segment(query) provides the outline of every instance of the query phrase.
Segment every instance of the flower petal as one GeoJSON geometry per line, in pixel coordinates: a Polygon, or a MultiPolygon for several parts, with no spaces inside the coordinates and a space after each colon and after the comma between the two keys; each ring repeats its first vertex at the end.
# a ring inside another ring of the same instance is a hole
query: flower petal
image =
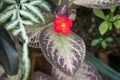
{"type": "Polygon", "coordinates": [[[69,27],[66,27],[62,28],[62,29],[61,33],[66,35],[70,33],[70,28],[69,27]]]}
{"type": "Polygon", "coordinates": [[[55,27],[60,25],[62,21],[58,18],[57,17],[54,21],[54,25],[55,27]]]}
{"type": "Polygon", "coordinates": [[[70,19],[67,23],[67,25],[71,28],[73,24],[71,20],[70,19]]]}
{"type": "Polygon", "coordinates": [[[60,26],[56,26],[58,27],[54,27],[54,30],[59,33],[60,31],[61,33],[62,27],[60,26]]]}

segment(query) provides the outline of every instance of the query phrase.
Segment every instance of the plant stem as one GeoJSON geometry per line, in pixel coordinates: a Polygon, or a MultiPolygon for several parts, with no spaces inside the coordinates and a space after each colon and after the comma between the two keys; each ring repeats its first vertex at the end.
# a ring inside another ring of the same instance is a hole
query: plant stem
{"type": "MultiPolygon", "coordinates": [[[[21,34],[24,41],[23,46],[22,60],[22,65],[23,63],[22,67],[23,71],[23,79],[21,80],[28,80],[28,78],[30,71],[30,66],[31,68],[30,62],[28,49],[28,45],[29,41],[26,30],[25,31],[25,26],[23,24],[22,20],[20,16],[20,12],[18,9],[18,18],[21,31],[22,34],[21,34]]],[[[20,10],[20,5],[19,8],[20,10]]]]}
{"type": "Polygon", "coordinates": [[[61,5],[61,1],[63,0],[59,0],[58,5],[59,7],[61,5]]]}
{"type": "Polygon", "coordinates": [[[23,80],[28,80],[28,78],[30,71],[30,60],[28,56],[29,56],[28,47],[28,37],[25,30],[24,26],[21,22],[20,25],[22,29],[22,37],[25,41],[23,44],[23,54],[22,58],[23,64],[23,72],[24,70],[23,80]]]}

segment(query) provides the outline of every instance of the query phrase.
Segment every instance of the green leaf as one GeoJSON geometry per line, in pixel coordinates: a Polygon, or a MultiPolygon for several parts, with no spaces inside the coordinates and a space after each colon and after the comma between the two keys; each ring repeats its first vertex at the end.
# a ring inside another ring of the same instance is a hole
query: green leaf
{"type": "Polygon", "coordinates": [[[83,41],[79,36],[72,32],[68,35],[65,35],[59,34],[55,32],[54,31],[53,26],[49,26],[51,27],[47,27],[46,30],[45,28],[41,34],[39,40],[40,38],[41,50],[43,51],[44,55],[49,62],[60,70],[66,74],[71,76],[74,75],[80,65],[82,65],[85,55],[85,45],[83,41]]]}
{"type": "Polygon", "coordinates": [[[107,44],[105,40],[104,39],[101,43],[101,46],[105,49],[107,46],[107,44]]]}
{"type": "Polygon", "coordinates": [[[99,27],[100,34],[102,35],[106,33],[109,28],[108,26],[108,22],[105,21],[101,23],[99,27]]]}
{"type": "Polygon", "coordinates": [[[107,42],[112,42],[113,40],[113,38],[112,37],[108,37],[104,40],[107,42]]]}
{"type": "Polygon", "coordinates": [[[108,26],[109,30],[112,30],[112,23],[110,22],[108,22],[108,26]]]}
{"type": "Polygon", "coordinates": [[[91,45],[91,46],[95,46],[99,44],[103,39],[101,38],[96,39],[92,40],[91,45]]]}
{"type": "Polygon", "coordinates": [[[44,24],[45,24],[45,18],[40,9],[34,6],[29,5],[25,4],[25,5],[30,11],[34,13],[34,15],[38,17],[40,19],[41,19],[44,24]]]}
{"type": "Polygon", "coordinates": [[[109,17],[109,21],[112,22],[116,21],[118,17],[119,16],[115,16],[111,15],[113,16],[109,17]]]}
{"type": "Polygon", "coordinates": [[[116,28],[119,29],[120,27],[120,20],[118,20],[113,23],[116,28]]]}
{"type": "Polygon", "coordinates": [[[9,30],[14,29],[17,25],[19,21],[17,19],[16,21],[10,22],[7,24],[5,25],[7,26],[5,26],[7,30],[9,30]]]}
{"type": "Polygon", "coordinates": [[[93,12],[96,16],[105,20],[106,18],[106,17],[103,11],[99,9],[93,9],[93,12]]]}
{"type": "Polygon", "coordinates": [[[115,12],[116,8],[117,7],[113,7],[109,9],[111,10],[110,11],[113,13],[115,12]]]}
{"type": "Polygon", "coordinates": [[[20,10],[20,15],[22,15],[22,16],[27,18],[33,21],[34,22],[39,23],[39,21],[36,16],[31,13],[31,12],[23,10],[20,10]]]}

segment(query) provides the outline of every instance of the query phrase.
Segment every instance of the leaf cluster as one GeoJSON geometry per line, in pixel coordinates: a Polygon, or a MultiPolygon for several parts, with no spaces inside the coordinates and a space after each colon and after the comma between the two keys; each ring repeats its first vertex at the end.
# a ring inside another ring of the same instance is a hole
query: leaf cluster
{"type": "Polygon", "coordinates": [[[102,45],[100,46],[105,49],[107,47],[107,43],[112,42],[113,41],[112,37],[105,37],[107,38],[99,37],[101,38],[94,39],[92,40],[91,45],[92,46],[94,47],[98,45],[102,45]]]}
{"type": "Polygon", "coordinates": [[[105,12],[103,10],[99,9],[93,9],[93,11],[94,15],[102,19],[103,19],[103,21],[99,26],[99,31],[101,35],[104,35],[108,30],[112,30],[113,28],[113,26],[117,28],[118,30],[120,27],[120,14],[115,14],[115,12],[117,9],[117,7],[113,7],[109,9],[109,13],[105,15],[105,12]]]}
{"type": "Polygon", "coordinates": [[[42,9],[47,11],[51,11],[50,8],[50,6],[43,0],[20,0],[20,2],[17,2],[13,0],[9,1],[6,0],[2,2],[8,2],[6,3],[11,4],[5,8],[4,11],[3,10],[0,14],[0,24],[2,24],[7,21],[8,21],[5,27],[6,27],[7,30],[13,30],[13,34],[16,35],[21,32],[21,28],[18,28],[22,26],[22,25],[24,26],[29,25],[33,25],[34,23],[38,23],[43,22],[45,25],[45,18],[42,12],[42,9]]]}

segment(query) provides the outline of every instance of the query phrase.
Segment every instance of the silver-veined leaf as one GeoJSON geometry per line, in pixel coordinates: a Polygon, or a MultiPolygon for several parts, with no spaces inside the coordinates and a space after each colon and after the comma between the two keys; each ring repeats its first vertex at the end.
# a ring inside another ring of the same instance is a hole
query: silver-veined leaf
{"type": "Polygon", "coordinates": [[[39,40],[41,32],[47,27],[53,25],[53,23],[48,23],[48,24],[44,26],[40,26],[40,24],[35,24],[34,26],[30,26],[26,27],[27,32],[29,39],[29,47],[37,48],[41,48],[40,44],[40,40],[39,40]]]}
{"type": "Polygon", "coordinates": [[[101,80],[101,77],[98,71],[97,70],[89,61],[85,60],[84,61],[82,65],[75,74],[73,78],[73,79],[78,80],[101,80]]]}
{"type": "Polygon", "coordinates": [[[13,4],[17,2],[14,0],[2,0],[0,1],[5,2],[11,4],[13,4]]]}
{"type": "Polygon", "coordinates": [[[0,23],[1,23],[5,22],[9,17],[10,19],[10,17],[16,9],[12,9],[14,10],[10,10],[0,14],[0,23]]]}
{"type": "MultiPolygon", "coordinates": [[[[69,76],[65,74],[58,69],[54,67],[52,67],[52,74],[53,80],[72,80],[72,76],[69,76]]],[[[73,80],[74,80],[74,79],[73,78],[73,80]]]]}
{"type": "Polygon", "coordinates": [[[34,6],[29,5],[25,4],[24,4],[30,11],[34,13],[35,16],[36,14],[37,18],[38,16],[40,20],[41,19],[44,24],[45,22],[45,18],[40,9],[34,6]]]}
{"type": "Polygon", "coordinates": [[[20,29],[16,29],[12,31],[13,35],[16,36],[21,32],[21,27],[20,29]]]}
{"type": "Polygon", "coordinates": [[[23,10],[27,10],[27,9],[22,3],[21,8],[23,10]]]}
{"type": "Polygon", "coordinates": [[[32,77],[32,80],[54,80],[51,78],[52,77],[42,72],[36,72],[32,74],[34,75],[30,76],[32,77]]]}
{"type": "Polygon", "coordinates": [[[20,20],[15,20],[17,21],[10,22],[7,24],[5,25],[7,26],[5,26],[7,30],[10,30],[16,27],[19,21],[20,20]]]}
{"type": "Polygon", "coordinates": [[[12,21],[16,20],[18,16],[17,15],[17,11],[18,10],[14,11],[12,15],[11,20],[12,21]]]}
{"type": "Polygon", "coordinates": [[[33,25],[34,23],[30,20],[24,20],[21,22],[25,25],[33,25]]]}
{"type": "Polygon", "coordinates": [[[44,8],[44,10],[49,11],[51,11],[51,9],[48,3],[46,2],[44,2],[39,4],[38,3],[39,7],[44,8]]]}
{"type": "Polygon", "coordinates": [[[67,74],[68,75],[72,76],[76,72],[78,68],[82,63],[84,59],[85,55],[85,45],[82,39],[74,33],[72,31],[69,35],[65,35],[59,34],[55,32],[54,31],[52,26],[50,27],[46,27],[48,28],[44,29],[40,36],[41,49],[43,52],[46,58],[51,64],[59,69],[63,72],[67,74]]]}
{"type": "Polygon", "coordinates": [[[24,10],[20,10],[20,15],[22,15],[24,17],[28,18],[33,21],[37,23],[39,23],[39,20],[38,22],[37,17],[30,12],[26,10],[27,11],[24,10]]]}
{"type": "Polygon", "coordinates": [[[45,0],[33,0],[28,4],[32,5],[36,5],[43,2],[45,0]]]}
{"type": "Polygon", "coordinates": [[[2,1],[0,4],[0,9],[2,9],[3,3],[2,1]]]}
{"type": "Polygon", "coordinates": [[[20,3],[24,3],[30,0],[20,0],[20,3]]]}
{"type": "Polygon", "coordinates": [[[118,0],[74,0],[74,2],[77,6],[78,5],[90,8],[102,8],[100,9],[110,8],[111,7],[120,5],[120,1],[118,0]]]}
{"type": "Polygon", "coordinates": [[[52,75],[53,79],[58,80],[101,80],[101,78],[98,72],[94,66],[89,62],[85,60],[79,68],[77,72],[76,71],[75,75],[70,77],[71,76],[66,75],[62,72],[56,68],[53,67],[52,70],[52,75]]]}
{"type": "Polygon", "coordinates": [[[4,68],[7,74],[12,75],[13,75],[17,74],[19,67],[19,59],[18,55],[17,50],[14,43],[10,37],[8,33],[4,28],[0,26],[0,62],[1,64],[4,68]]]}
{"type": "Polygon", "coordinates": [[[6,8],[5,9],[3,12],[3,13],[9,11],[7,10],[11,10],[15,8],[15,6],[13,5],[11,5],[6,8]]]}

